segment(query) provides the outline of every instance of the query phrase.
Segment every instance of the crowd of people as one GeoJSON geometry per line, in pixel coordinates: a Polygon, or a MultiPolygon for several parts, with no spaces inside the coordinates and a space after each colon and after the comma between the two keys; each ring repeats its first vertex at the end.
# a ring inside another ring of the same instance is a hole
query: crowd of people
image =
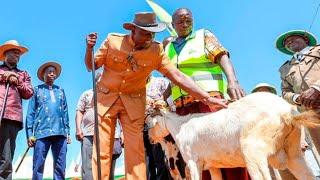
{"type": "MultiPolygon", "coordinates": [[[[101,175],[102,179],[113,179],[115,163],[124,148],[125,162],[125,179],[132,180],[154,179],[159,180],[172,179],[170,172],[170,160],[166,159],[160,144],[150,144],[144,121],[146,105],[158,100],[166,100],[170,109],[180,116],[195,113],[215,112],[228,107],[228,101],[232,102],[244,97],[245,93],[238,80],[227,49],[222,45],[212,32],[207,29],[194,30],[192,12],[184,7],[175,11],[172,16],[172,25],[177,33],[177,37],[168,37],[161,43],[154,41],[154,35],[166,28],[166,24],[157,22],[155,13],[136,13],[133,22],[124,23],[123,28],[131,32],[127,34],[110,33],[92,58],[92,52],[98,37],[97,33],[90,33],[86,38],[86,46],[85,63],[88,70],[92,70],[92,60],[97,68],[102,68],[103,72],[96,75],[96,92],[91,89],[86,91],[80,96],[76,111],[76,139],[81,142],[82,166],[81,164],[82,179],[89,180],[98,178],[97,170],[98,166],[95,136],[99,136],[100,148],[101,175]],[[94,134],[94,112],[93,93],[97,93],[97,110],[99,134],[94,134]],[[166,77],[156,78],[149,75],[156,69],[166,77]]],[[[44,164],[49,150],[51,148],[54,164],[54,179],[65,179],[67,144],[71,144],[70,129],[67,101],[63,88],[54,83],[59,76],[62,68],[57,62],[47,62],[39,67],[37,77],[44,83],[32,88],[30,75],[25,71],[17,68],[20,57],[29,50],[13,39],[0,46],[0,60],[4,61],[0,68],[0,99],[1,103],[0,150],[0,179],[12,179],[12,161],[16,145],[15,141],[18,132],[23,128],[22,105],[22,99],[30,99],[25,122],[25,127],[28,146],[34,148],[32,180],[43,179],[44,164]]],[[[299,106],[300,111],[320,108],[320,48],[313,34],[303,30],[293,30],[279,36],[276,42],[277,49],[293,57],[285,63],[280,67],[282,97],[290,103],[299,106]]],[[[314,145],[316,151],[320,151],[320,133],[319,128],[304,130],[301,137],[301,150],[306,150],[314,145]]],[[[225,180],[251,179],[246,168],[239,167],[230,169],[222,169],[222,175],[225,180]]],[[[277,94],[276,89],[271,85],[264,83],[260,83],[253,89],[252,93],[263,91],[277,94]]],[[[280,176],[284,179],[293,179],[289,171],[279,171],[280,176]]],[[[209,171],[202,171],[202,179],[207,180],[211,179],[209,171]]]]}

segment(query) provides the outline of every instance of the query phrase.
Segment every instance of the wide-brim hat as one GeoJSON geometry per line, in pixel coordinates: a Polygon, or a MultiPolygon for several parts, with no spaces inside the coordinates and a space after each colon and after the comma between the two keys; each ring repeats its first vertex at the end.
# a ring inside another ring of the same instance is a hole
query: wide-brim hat
{"type": "Polygon", "coordinates": [[[288,50],[285,46],[285,40],[289,37],[295,35],[304,37],[307,41],[308,39],[308,46],[315,46],[317,43],[316,37],[311,33],[304,30],[293,30],[284,33],[279,36],[276,41],[276,48],[280,51],[284,53],[289,55],[293,55],[294,53],[288,50]]]}
{"type": "Polygon", "coordinates": [[[140,13],[136,13],[134,18],[133,22],[128,22],[123,24],[123,28],[127,29],[128,30],[132,30],[135,28],[133,27],[138,27],[144,30],[151,32],[160,32],[166,29],[166,24],[162,22],[158,22],[157,24],[155,13],[149,12],[138,12],[140,13]]]}
{"type": "Polygon", "coordinates": [[[58,78],[60,76],[61,72],[61,65],[55,62],[48,62],[40,66],[37,72],[37,74],[38,78],[42,81],[44,81],[44,73],[46,69],[46,68],[51,66],[55,68],[56,70],[56,78],[58,78]]]}
{"type": "Polygon", "coordinates": [[[273,86],[267,83],[260,83],[256,85],[251,92],[252,93],[253,93],[257,92],[259,88],[264,87],[268,88],[270,91],[271,92],[274,94],[277,94],[276,88],[273,86]]]}
{"type": "Polygon", "coordinates": [[[4,53],[9,50],[13,49],[17,49],[21,51],[21,55],[28,51],[29,50],[25,47],[20,45],[17,40],[8,40],[10,41],[6,41],[3,45],[0,46],[0,61],[2,61],[6,58],[5,57],[4,53]]]}

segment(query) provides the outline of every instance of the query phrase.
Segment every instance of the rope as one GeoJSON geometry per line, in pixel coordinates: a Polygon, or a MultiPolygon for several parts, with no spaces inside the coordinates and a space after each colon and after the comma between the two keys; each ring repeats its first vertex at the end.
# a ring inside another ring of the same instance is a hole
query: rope
{"type": "Polygon", "coordinates": [[[316,7],[316,12],[315,12],[312,20],[308,30],[310,32],[311,29],[313,25],[319,10],[320,4],[320,3],[319,1],[317,8],[316,7]]]}

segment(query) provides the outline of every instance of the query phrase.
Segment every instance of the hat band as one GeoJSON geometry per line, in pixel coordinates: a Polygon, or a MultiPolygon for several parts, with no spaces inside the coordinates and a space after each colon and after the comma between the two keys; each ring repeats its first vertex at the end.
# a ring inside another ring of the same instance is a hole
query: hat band
{"type": "Polygon", "coordinates": [[[139,24],[135,23],[136,25],[144,27],[155,27],[159,25],[157,23],[149,24],[139,24]]]}

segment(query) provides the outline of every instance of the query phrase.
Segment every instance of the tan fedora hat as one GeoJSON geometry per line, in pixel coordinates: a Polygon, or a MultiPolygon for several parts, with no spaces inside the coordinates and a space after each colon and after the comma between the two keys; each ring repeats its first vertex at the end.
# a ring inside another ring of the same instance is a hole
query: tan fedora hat
{"type": "Polygon", "coordinates": [[[12,49],[17,49],[21,51],[21,55],[28,51],[28,49],[26,47],[22,46],[17,42],[19,41],[13,40],[8,40],[10,41],[6,41],[3,45],[0,46],[0,61],[2,61],[6,58],[5,57],[4,53],[9,50],[12,49]]]}
{"type": "Polygon", "coordinates": [[[55,73],[57,73],[57,77],[55,78],[58,78],[60,76],[61,72],[61,65],[55,62],[47,62],[40,66],[37,72],[37,75],[40,80],[44,82],[44,73],[46,69],[46,68],[51,66],[55,68],[57,72],[55,73]]]}
{"type": "Polygon", "coordinates": [[[128,30],[133,30],[134,27],[138,27],[147,31],[152,32],[160,32],[166,29],[166,24],[162,22],[158,23],[157,24],[156,18],[156,14],[151,12],[138,12],[140,13],[136,13],[134,18],[133,22],[128,22],[123,24],[123,27],[128,30]]]}

